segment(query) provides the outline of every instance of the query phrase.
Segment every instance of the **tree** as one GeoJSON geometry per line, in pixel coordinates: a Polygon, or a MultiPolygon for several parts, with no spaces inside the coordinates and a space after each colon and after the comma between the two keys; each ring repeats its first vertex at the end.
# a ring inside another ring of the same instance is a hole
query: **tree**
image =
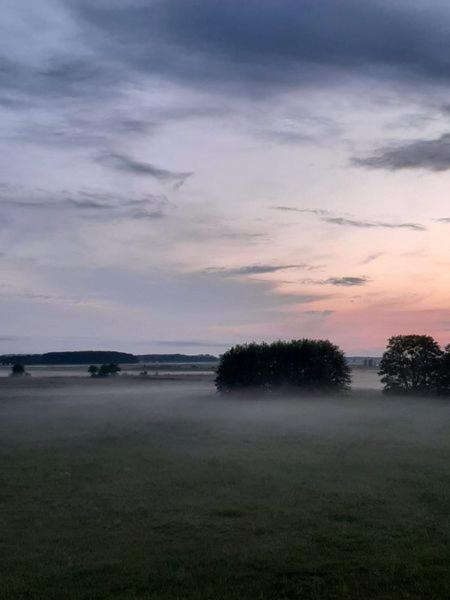
{"type": "Polygon", "coordinates": [[[22,364],[18,363],[15,363],[12,367],[11,372],[11,376],[17,377],[24,376],[25,374],[25,368],[22,364]]]}
{"type": "Polygon", "coordinates": [[[94,365],[90,365],[88,369],[88,373],[89,373],[91,377],[96,377],[98,374],[99,369],[98,366],[94,365]]]}
{"type": "Polygon", "coordinates": [[[379,374],[385,386],[384,390],[387,394],[391,392],[404,393],[428,393],[437,391],[439,374],[443,354],[438,344],[431,336],[421,335],[402,335],[390,337],[387,348],[381,360],[379,374]]]}
{"type": "Polygon", "coordinates": [[[109,364],[104,364],[99,368],[97,373],[96,376],[99,377],[103,377],[114,376],[118,374],[121,370],[119,366],[115,364],[111,363],[109,364]]]}
{"type": "Polygon", "coordinates": [[[239,345],[232,348],[222,355],[216,378],[216,386],[219,391],[224,392],[240,389],[276,390],[283,387],[288,388],[315,390],[346,390],[351,382],[350,369],[341,350],[330,342],[304,339],[284,342],[239,345]]]}
{"type": "Polygon", "coordinates": [[[108,365],[109,373],[110,375],[114,376],[118,374],[121,370],[121,369],[117,364],[111,363],[108,365]]]}
{"type": "Polygon", "coordinates": [[[447,345],[444,352],[441,357],[438,382],[438,392],[443,395],[450,396],[450,345],[447,345]]]}

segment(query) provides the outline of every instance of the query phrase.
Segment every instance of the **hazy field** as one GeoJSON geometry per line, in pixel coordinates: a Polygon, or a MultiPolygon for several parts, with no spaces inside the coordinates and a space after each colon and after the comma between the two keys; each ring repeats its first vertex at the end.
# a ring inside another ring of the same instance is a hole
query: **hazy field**
{"type": "MultiPolygon", "coordinates": [[[[346,397],[332,398],[241,400],[222,399],[214,393],[211,381],[159,381],[127,377],[111,380],[71,378],[0,380],[0,599],[160,599],[199,600],[418,599],[450,597],[450,405],[440,401],[384,398],[376,389],[356,390],[346,397]]],[[[357,386],[377,387],[376,377],[370,373],[357,373],[357,386]]]]}
{"type": "MultiPolygon", "coordinates": [[[[163,375],[172,374],[181,375],[185,377],[189,375],[195,376],[201,374],[211,374],[218,365],[215,363],[165,363],[160,364],[152,363],[140,363],[136,364],[121,364],[121,374],[127,376],[138,376],[142,371],[147,371],[149,375],[163,375]]],[[[88,365],[34,365],[25,367],[27,372],[34,377],[88,377],[88,365]]],[[[11,372],[11,366],[6,366],[0,365],[0,377],[8,377],[11,372]]]]}

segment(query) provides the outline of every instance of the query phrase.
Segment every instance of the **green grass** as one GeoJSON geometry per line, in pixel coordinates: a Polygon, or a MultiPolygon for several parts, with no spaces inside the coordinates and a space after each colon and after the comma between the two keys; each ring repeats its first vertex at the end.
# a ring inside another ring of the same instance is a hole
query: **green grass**
{"type": "Polygon", "coordinates": [[[210,383],[134,381],[0,381],[0,599],[158,599],[201,600],[418,599],[450,597],[450,406],[438,401],[382,398],[377,391],[354,391],[348,398],[250,401],[222,400],[213,393],[210,383]]]}

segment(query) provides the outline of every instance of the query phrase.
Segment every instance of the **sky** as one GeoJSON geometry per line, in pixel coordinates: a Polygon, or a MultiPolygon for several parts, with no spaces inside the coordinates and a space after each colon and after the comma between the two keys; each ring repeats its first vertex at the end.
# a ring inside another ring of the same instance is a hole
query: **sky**
{"type": "Polygon", "coordinates": [[[392,334],[427,333],[446,345],[450,340],[450,7],[444,0],[114,0],[2,0],[0,30],[0,352],[42,352],[56,350],[107,349],[134,352],[220,353],[234,343],[308,337],[332,340],[349,354],[379,354],[392,334]]]}

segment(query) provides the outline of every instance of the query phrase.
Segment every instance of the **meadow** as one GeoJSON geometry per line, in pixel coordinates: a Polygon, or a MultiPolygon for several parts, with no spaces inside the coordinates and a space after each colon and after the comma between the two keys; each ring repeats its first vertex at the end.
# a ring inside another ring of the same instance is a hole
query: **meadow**
{"type": "Polygon", "coordinates": [[[383,397],[373,373],[359,373],[352,393],[337,397],[277,398],[222,398],[215,393],[211,379],[170,380],[121,377],[110,381],[75,377],[4,379],[0,380],[0,599],[45,600],[148,599],[177,600],[443,599],[450,597],[450,403],[441,400],[383,397]]]}

